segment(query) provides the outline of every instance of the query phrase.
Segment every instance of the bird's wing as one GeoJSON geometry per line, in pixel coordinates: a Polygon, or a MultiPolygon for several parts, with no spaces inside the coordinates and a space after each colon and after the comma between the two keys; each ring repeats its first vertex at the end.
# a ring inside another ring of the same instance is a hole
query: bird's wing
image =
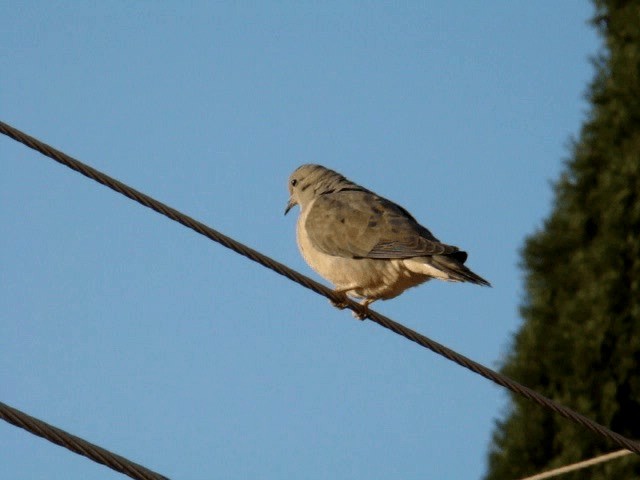
{"type": "Polygon", "coordinates": [[[312,204],[305,223],[306,232],[314,246],[325,253],[332,255],[353,258],[373,258],[380,259],[407,258],[440,254],[450,254],[458,251],[457,247],[446,245],[440,242],[425,228],[420,225],[406,210],[392,202],[370,192],[359,191],[340,191],[318,196],[312,204]]]}

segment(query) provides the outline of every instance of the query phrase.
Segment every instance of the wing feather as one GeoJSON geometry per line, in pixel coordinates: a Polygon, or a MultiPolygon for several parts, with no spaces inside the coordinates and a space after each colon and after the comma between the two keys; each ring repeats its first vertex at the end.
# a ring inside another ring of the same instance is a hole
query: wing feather
{"type": "Polygon", "coordinates": [[[338,191],[323,195],[315,199],[307,216],[305,227],[310,239],[318,249],[330,255],[354,258],[373,258],[378,259],[409,258],[422,256],[445,255],[457,252],[459,248],[441,243],[426,228],[422,226],[403,208],[388,200],[368,191],[338,191]]]}

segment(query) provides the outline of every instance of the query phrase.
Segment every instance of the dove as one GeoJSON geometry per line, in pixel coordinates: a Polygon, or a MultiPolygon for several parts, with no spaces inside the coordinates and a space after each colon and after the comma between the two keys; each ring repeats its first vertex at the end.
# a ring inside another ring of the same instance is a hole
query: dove
{"type": "MultiPolygon", "coordinates": [[[[285,216],[296,204],[301,208],[296,229],[299,250],[310,267],[335,286],[335,293],[363,300],[359,303],[367,310],[372,301],[394,299],[406,290],[433,279],[455,282],[467,282],[490,287],[489,282],[473,272],[464,265],[468,254],[455,246],[442,243],[404,208],[349,180],[342,175],[320,165],[306,164],[297,168],[289,177],[288,188],[290,196],[285,211],[285,216]]],[[[335,304],[342,309],[346,305],[335,304]]],[[[362,319],[367,315],[355,315],[362,319]]]]}

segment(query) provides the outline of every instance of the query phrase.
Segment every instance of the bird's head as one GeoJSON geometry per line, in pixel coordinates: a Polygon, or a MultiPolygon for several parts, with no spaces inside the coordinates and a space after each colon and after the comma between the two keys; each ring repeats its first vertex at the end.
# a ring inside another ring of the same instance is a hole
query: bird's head
{"type": "Polygon", "coordinates": [[[339,190],[340,185],[350,183],[341,175],[336,172],[319,165],[311,164],[306,164],[297,168],[291,175],[288,181],[289,199],[285,211],[285,216],[295,205],[299,205],[303,209],[317,196],[327,192],[339,190]]]}

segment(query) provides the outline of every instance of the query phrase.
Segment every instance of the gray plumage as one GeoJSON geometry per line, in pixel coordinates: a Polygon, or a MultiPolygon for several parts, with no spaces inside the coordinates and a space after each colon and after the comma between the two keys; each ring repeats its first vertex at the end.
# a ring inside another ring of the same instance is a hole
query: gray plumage
{"type": "Polygon", "coordinates": [[[405,290],[434,278],[456,282],[469,282],[490,287],[487,281],[464,266],[468,254],[456,247],[442,243],[427,229],[418,223],[409,212],[402,207],[350,181],[338,173],[319,165],[306,164],[296,169],[289,178],[290,197],[285,214],[295,205],[299,205],[301,210],[297,225],[297,239],[299,248],[305,260],[320,275],[335,285],[336,292],[363,299],[364,307],[376,300],[394,298],[405,290]]]}

